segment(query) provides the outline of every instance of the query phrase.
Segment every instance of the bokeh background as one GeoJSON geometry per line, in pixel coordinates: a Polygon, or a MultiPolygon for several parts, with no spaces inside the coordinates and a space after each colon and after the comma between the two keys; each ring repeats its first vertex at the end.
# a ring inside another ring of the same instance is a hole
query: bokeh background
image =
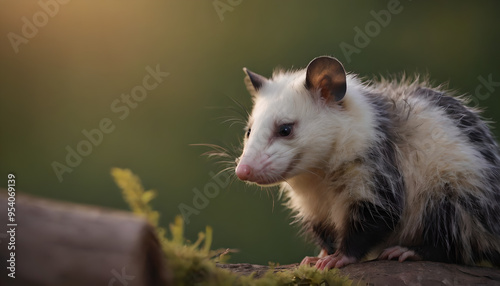
{"type": "MultiPolygon", "coordinates": [[[[435,83],[449,82],[450,88],[476,96],[478,105],[487,109],[485,117],[500,122],[500,87],[481,88],[478,96],[479,77],[500,83],[500,1],[454,1],[442,2],[401,0],[396,14],[378,30],[373,25],[369,42],[348,58],[341,48],[341,42],[355,46],[356,27],[364,31],[367,24],[375,21],[374,14],[399,1],[250,1],[244,0],[190,1],[68,1],[55,5],[55,0],[25,1],[5,1],[0,1],[0,179],[0,187],[6,187],[7,173],[14,172],[17,176],[17,188],[24,193],[55,199],[122,209],[127,207],[110,175],[111,167],[129,168],[140,176],[145,186],[159,191],[153,205],[162,213],[162,224],[167,225],[179,211],[180,203],[193,207],[194,188],[201,190],[215,180],[210,176],[222,168],[201,155],[207,148],[190,146],[195,143],[238,145],[244,126],[223,123],[225,116],[237,116],[232,110],[236,105],[232,99],[251,109],[251,99],[244,88],[242,66],[269,77],[275,67],[301,68],[318,55],[334,55],[343,62],[347,70],[366,77],[401,73],[429,73],[435,83]],[[82,130],[96,129],[103,118],[109,118],[115,127],[71,173],[64,173],[60,182],[51,166],[55,161],[66,165],[66,145],[74,149],[84,137],[82,130]],[[141,84],[147,66],[154,67],[170,74],[123,120],[111,108],[111,103],[141,84]],[[24,27],[29,37],[15,48],[11,40],[13,33],[21,37],[26,18],[32,24],[34,15],[39,26],[36,33],[24,27]],[[40,13],[47,4],[52,13],[45,19],[40,13]]],[[[266,263],[270,261],[283,264],[297,262],[319,250],[297,235],[298,227],[289,224],[292,220],[273,189],[269,192],[236,181],[222,190],[197,214],[190,216],[186,229],[186,236],[195,241],[197,232],[209,224],[214,230],[214,247],[238,248],[240,253],[232,255],[231,262],[266,263]]],[[[496,122],[494,133],[500,135],[496,122]]]]}

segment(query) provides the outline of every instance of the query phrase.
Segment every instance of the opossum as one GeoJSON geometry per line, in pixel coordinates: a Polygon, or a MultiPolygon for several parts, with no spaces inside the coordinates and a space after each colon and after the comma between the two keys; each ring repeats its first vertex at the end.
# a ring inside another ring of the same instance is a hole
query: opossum
{"type": "Polygon", "coordinates": [[[498,145],[486,122],[481,119],[479,111],[466,105],[465,98],[456,96],[441,87],[432,87],[425,79],[384,79],[367,82],[352,74],[347,74],[343,66],[335,57],[321,56],[311,61],[305,69],[290,71],[275,71],[270,79],[244,68],[246,84],[254,103],[245,131],[242,154],[236,161],[235,173],[240,180],[265,186],[280,185],[297,222],[314,237],[322,250],[318,257],[305,257],[301,264],[314,263],[318,269],[337,268],[363,260],[370,253],[378,255],[378,259],[423,260],[473,265],[486,260],[500,268],[500,154],[498,145]]]}

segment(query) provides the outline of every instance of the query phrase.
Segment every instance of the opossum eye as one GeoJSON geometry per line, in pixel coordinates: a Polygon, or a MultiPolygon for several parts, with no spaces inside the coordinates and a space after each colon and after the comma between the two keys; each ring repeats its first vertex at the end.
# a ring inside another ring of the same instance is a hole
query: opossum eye
{"type": "Polygon", "coordinates": [[[247,132],[246,133],[246,137],[248,138],[249,137],[251,132],[251,128],[248,128],[247,132]]]}
{"type": "Polygon", "coordinates": [[[282,124],[284,125],[280,125],[278,129],[278,135],[282,137],[285,137],[290,135],[292,131],[293,127],[293,124],[282,124]]]}

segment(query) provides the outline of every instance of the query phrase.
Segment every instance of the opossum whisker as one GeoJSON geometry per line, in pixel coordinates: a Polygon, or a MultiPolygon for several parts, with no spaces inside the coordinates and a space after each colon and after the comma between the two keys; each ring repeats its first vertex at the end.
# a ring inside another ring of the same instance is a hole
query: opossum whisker
{"type": "Polygon", "coordinates": [[[250,114],[248,110],[242,103],[231,97],[229,97],[232,102],[239,108],[239,110],[233,107],[231,107],[231,109],[241,115],[242,118],[247,118],[251,115],[250,114]],[[242,111],[243,113],[240,112],[242,111]]]}
{"type": "MultiPolygon", "coordinates": [[[[251,183],[282,183],[278,198],[286,197],[286,205],[292,209],[293,223],[300,223],[304,230],[314,235],[322,247],[332,253],[336,251],[351,261],[358,261],[378,245],[397,246],[411,250],[424,259],[469,264],[482,260],[489,260],[500,267],[500,202],[500,152],[486,121],[480,117],[478,109],[466,107],[463,97],[456,97],[443,86],[432,87],[426,77],[409,77],[403,73],[399,81],[394,77],[361,81],[356,75],[346,73],[341,63],[335,58],[323,56],[312,60],[306,68],[301,70],[276,72],[268,79],[245,69],[245,82],[255,104],[250,115],[237,101],[236,106],[246,111],[241,118],[250,118],[253,129],[247,130],[241,157],[220,148],[213,148],[213,155],[225,160],[224,164],[231,163],[226,170],[231,171],[241,180],[251,183]]],[[[274,208],[274,194],[261,186],[272,199],[274,208]]],[[[239,120],[225,119],[232,124],[239,120]]]]}
{"type": "Polygon", "coordinates": [[[225,117],[221,117],[220,119],[225,119],[221,122],[224,123],[230,123],[229,126],[232,127],[235,125],[238,125],[245,126],[246,124],[245,120],[244,120],[240,118],[229,116],[225,117]]]}

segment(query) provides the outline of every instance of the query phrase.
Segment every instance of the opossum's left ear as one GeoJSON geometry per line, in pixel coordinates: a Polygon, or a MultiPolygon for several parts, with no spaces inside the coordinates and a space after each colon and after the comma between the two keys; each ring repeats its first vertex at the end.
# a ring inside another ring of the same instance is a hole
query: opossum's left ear
{"type": "Polygon", "coordinates": [[[246,76],[244,81],[248,90],[252,96],[255,96],[260,88],[268,81],[268,79],[247,69],[248,68],[243,68],[244,73],[245,72],[246,76]]]}
{"type": "Polygon", "coordinates": [[[327,102],[333,100],[336,102],[342,100],[346,92],[346,74],[343,65],[335,58],[327,56],[321,56],[323,57],[318,57],[312,60],[307,67],[305,85],[308,90],[313,91],[320,90],[321,97],[327,102]]]}

